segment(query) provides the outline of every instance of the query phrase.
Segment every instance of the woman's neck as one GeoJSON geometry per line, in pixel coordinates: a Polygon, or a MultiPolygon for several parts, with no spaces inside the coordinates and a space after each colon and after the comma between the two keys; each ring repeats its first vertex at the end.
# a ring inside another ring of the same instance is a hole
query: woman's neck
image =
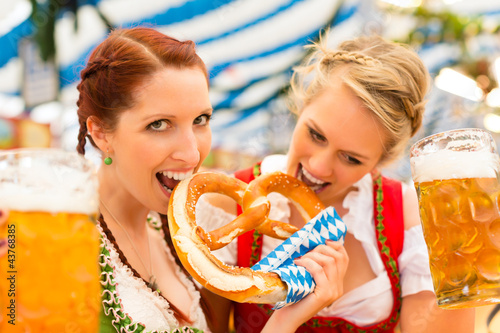
{"type": "Polygon", "coordinates": [[[120,230],[129,235],[129,237],[141,239],[141,237],[145,236],[146,231],[147,213],[140,213],[140,214],[133,212],[129,209],[125,209],[126,205],[115,205],[107,202],[103,199],[101,199],[100,207],[100,211],[111,231],[120,230]]]}
{"type": "Polygon", "coordinates": [[[100,210],[108,224],[115,224],[120,225],[130,234],[136,233],[140,235],[144,235],[146,220],[150,210],[142,204],[128,191],[122,187],[119,186],[120,182],[113,177],[113,175],[108,175],[100,170],[99,175],[100,189],[99,187],[100,206],[100,210]]]}

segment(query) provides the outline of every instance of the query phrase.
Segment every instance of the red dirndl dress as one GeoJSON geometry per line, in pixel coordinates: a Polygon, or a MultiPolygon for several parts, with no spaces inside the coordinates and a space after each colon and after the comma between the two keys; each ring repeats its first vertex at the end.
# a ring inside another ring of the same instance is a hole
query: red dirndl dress
{"type": "MultiPolygon", "coordinates": [[[[402,251],[404,232],[401,183],[395,180],[378,175],[373,179],[374,195],[374,210],[376,234],[379,251],[391,283],[394,303],[389,317],[381,322],[368,326],[360,327],[344,319],[336,317],[313,317],[301,326],[296,332],[337,332],[344,333],[349,332],[370,333],[393,332],[398,323],[400,314],[402,298],[397,259],[402,251]]],[[[234,325],[238,333],[260,332],[264,326],[273,310],[271,305],[267,305],[248,303],[235,303],[234,316],[234,325]]],[[[237,262],[238,266],[251,267],[260,260],[263,237],[258,231],[252,230],[238,237],[237,242],[238,251],[237,262]]],[[[260,174],[260,162],[253,167],[235,172],[236,178],[249,182],[260,174]]],[[[238,207],[239,214],[242,208],[238,207]]]]}

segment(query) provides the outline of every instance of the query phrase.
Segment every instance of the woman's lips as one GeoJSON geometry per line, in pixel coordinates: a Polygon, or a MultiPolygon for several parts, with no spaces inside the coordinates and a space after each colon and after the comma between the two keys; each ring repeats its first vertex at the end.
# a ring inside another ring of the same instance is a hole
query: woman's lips
{"type": "Polygon", "coordinates": [[[172,191],[179,182],[190,177],[193,173],[192,169],[191,171],[185,172],[179,172],[169,171],[157,172],[156,177],[165,190],[169,193],[173,192],[172,191]]]}
{"type": "Polygon", "coordinates": [[[301,165],[300,166],[297,174],[297,178],[303,182],[309,187],[316,193],[319,193],[327,186],[331,184],[327,182],[325,182],[315,177],[310,173],[301,165]]]}

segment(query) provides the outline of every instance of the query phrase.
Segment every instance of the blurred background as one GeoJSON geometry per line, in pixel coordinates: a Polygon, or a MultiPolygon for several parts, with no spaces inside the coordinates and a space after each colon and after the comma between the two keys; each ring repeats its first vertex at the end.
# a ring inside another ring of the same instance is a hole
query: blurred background
{"type": "MultiPolygon", "coordinates": [[[[77,84],[90,50],[96,46],[112,28],[145,25],[153,27],[180,39],[192,39],[197,43],[199,52],[209,67],[211,82],[211,98],[215,111],[213,121],[213,150],[205,166],[231,171],[260,159],[264,154],[285,152],[295,121],[284,105],[284,95],[292,69],[306,54],[303,46],[316,39],[322,30],[330,27],[329,42],[333,46],[343,40],[363,34],[377,33],[392,40],[411,44],[418,52],[430,71],[434,81],[422,129],[415,139],[449,129],[467,127],[488,128],[500,140],[500,24],[500,0],[145,0],[0,0],[0,150],[21,147],[57,147],[75,151],[78,126],[76,115],[77,84]]],[[[400,179],[408,181],[411,175],[407,157],[391,166],[383,172],[400,179]]],[[[98,154],[89,147],[89,157],[99,161],[98,154]]]]}
{"type": "MultiPolygon", "coordinates": [[[[423,127],[412,142],[425,136],[450,129],[469,127],[485,128],[493,134],[498,146],[500,138],[500,0],[94,0],[0,0],[0,149],[23,147],[57,147],[74,152],[77,142],[78,124],[76,114],[77,86],[80,72],[91,50],[102,41],[111,28],[146,25],[181,39],[192,39],[197,43],[199,52],[209,68],[211,84],[211,99],[215,110],[212,123],[213,135],[213,149],[205,166],[229,172],[248,165],[269,153],[285,153],[295,120],[285,107],[284,98],[292,67],[300,62],[306,54],[303,46],[317,39],[321,31],[329,28],[329,43],[333,46],[346,39],[364,34],[378,33],[391,40],[411,44],[423,59],[433,79],[423,127]]],[[[404,181],[410,181],[411,176],[408,155],[382,172],[404,181]]],[[[479,308],[476,332],[487,332],[486,320],[491,308],[479,308]]],[[[99,163],[98,153],[88,146],[88,157],[99,163]]],[[[494,318],[491,331],[500,333],[500,318],[494,318]]]]}

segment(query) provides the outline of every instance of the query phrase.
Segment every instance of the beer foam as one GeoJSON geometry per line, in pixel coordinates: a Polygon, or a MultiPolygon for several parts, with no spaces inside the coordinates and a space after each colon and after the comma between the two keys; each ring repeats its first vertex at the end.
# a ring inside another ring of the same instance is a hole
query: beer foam
{"type": "Polygon", "coordinates": [[[21,211],[40,211],[53,213],[60,212],[90,214],[98,214],[98,184],[94,169],[90,171],[83,157],[76,154],[70,166],[59,163],[54,164],[49,161],[40,162],[33,159],[20,160],[16,165],[10,165],[4,161],[0,161],[0,208],[21,211]]]}
{"type": "Polygon", "coordinates": [[[499,155],[485,151],[470,152],[444,150],[435,152],[430,155],[417,156],[410,159],[413,181],[417,183],[435,180],[469,178],[497,178],[497,173],[499,169],[499,155]]]}

